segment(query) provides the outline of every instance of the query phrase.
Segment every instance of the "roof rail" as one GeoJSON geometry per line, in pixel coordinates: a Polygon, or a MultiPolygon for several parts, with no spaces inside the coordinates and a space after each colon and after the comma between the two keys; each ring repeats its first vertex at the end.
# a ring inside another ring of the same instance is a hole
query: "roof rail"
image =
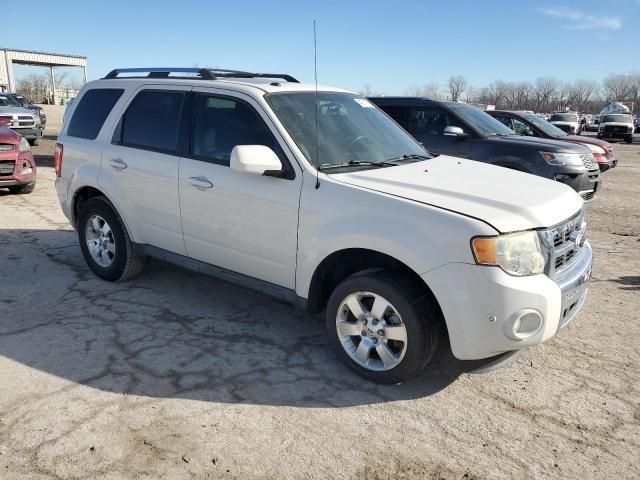
{"type": "Polygon", "coordinates": [[[263,73],[255,73],[235,70],[198,68],[165,68],[154,67],[150,68],[132,68],[114,69],[107,74],[103,79],[111,79],[118,78],[120,74],[137,73],[144,73],[148,74],[132,78],[168,78],[171,73],[190,73],[197,75],[194,77],[184,77],[182,78],[213,80],[223,78],[267,78],[282,79],[287,82],[300,83],[297,79],[287,74],[263,73]]]}

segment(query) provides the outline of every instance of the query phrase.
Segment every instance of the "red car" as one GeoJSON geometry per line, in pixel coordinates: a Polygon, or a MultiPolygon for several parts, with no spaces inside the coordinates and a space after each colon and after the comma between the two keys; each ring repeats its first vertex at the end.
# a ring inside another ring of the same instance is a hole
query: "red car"
{"type": "Polygon", "coordinates": [[[617,161],[614,156],[611,143],[591,137],[571,135],[558,128],[547,121],[532,113],[526,112],[502,111],[485,111],[520,135],[531,136],[580,144],[590,148],[598,164],[600,171],[603,172],[617,165],[617,161]]]}
{"type": "Polygon", "coordinates": [[[5,127],[0,126],[0,188],[8,188],[12,194],[25,194],[30,193],[34,190],[36,181],[36,165],[28,141],[20,135],[5,127]]]}

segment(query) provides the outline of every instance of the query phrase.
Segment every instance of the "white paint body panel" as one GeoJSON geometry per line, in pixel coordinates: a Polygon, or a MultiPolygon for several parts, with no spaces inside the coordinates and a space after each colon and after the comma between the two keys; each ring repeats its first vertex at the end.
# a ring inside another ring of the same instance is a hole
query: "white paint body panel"
{"type": "Polygon", "coordinates": [[[345,249],[370,249],[390,256],[408,266],[430,286],[446,317],[453,351],[457,358],[480,358],[545,341],[555,334],[560,303],[560,288],[546,276],[512,277],[497,269],[475,265],[469,242],[474,236],[548,227],[566,220],[581,208],[584,202],[570,187],[538,177],[486,164],[444,156],[407,165],[330,175],[319,174],[320,187],[316,188],[316,173],[263,98],[270,91],[313,91],[313,85],[283,83],[279,86],[238,81],[120,79],[92,82],[84,88],[83,93],[96,86],[126,89],[94,142],[65,136],[67,119],[59,140],[65,146],[62,176],[56,183],[61,206],[69,218],[74,195],[82,186],[93,186],[102,190],[122,216],[133,240],[177,253],[290,289],[307,299],[314,272],[326,257],[345,249]],[[243,173],[219,164],[111,145],[111,137],[116,124],[137,89],[155,84],[164,88],[192,90],[236,96],[251,104],[274,134],[296,173],[293,180],[243,173]],[[513,311],[534,308],[550,319],[539,333],[524,342],[514,342],[483,324],[489,312],[501,318],[513,311]],[[127,162],[127,169],[118,171],[109,167],[109,160],[115,157],[127,162]],[[188,180],[192,177],[204,177],[213,186],[200,188],[188,180]]]}

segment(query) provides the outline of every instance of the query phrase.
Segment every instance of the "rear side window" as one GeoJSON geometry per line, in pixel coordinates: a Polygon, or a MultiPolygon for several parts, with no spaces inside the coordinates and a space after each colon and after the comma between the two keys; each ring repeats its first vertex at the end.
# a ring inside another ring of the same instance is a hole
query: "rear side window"
{"type": "Polygon", "coordinates": [[[121,130],[120,143],[127,146],[169,153],[177,152],[178,135],[185,95],[183,92],[150,90],[146,90],[139,93],[131,103],[121,121],[121,130]]]}
{"type": "Polygon", "coordinates": [[[124,90],[122,89],[92,89],[85,93],[81,99],[75,110],[67,131],[68,136],[83,138],[92,140],[96,138],[106,119],[115,104],[121,96],[124,90]]]}

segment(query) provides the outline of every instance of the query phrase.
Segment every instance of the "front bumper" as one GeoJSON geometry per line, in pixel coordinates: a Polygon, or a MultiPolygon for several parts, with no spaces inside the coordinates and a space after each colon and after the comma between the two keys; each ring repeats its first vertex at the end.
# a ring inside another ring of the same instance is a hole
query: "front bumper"
{"type": "Polygon", "coordinates": [[[600,170],[598,169],[590,171],[579,170],[577,174],[569,170],[556,173],[554,177],[556,180],[569,186],[579,193],[583,200],[588,201],[593,199],[601,187],[601,183],[600,170]]]}
{"type": "Polygon", "coordinates": [[[7,175],[0,175],[0,188],[21,185],[30,183],[36,180],[36,175],[37,175],[35,163],[31,152],[20,152],[16,161],[15,156],[13,159],[6,156],[0,156],[0,161],[5,161],[10,160],[13,164],[13,171],[7,175]]]}
{"type": "Polygon", "coordinates": [[[43,137],[43,128],[34,127],[36,128],[12,128],[15,132],[21,135],[25,138],[29,140],[43,137]]]}
{"type": "Polygon", "coordinates": [[[587,288],[591,273],[592,257],[591,247],[586,243],[577,260],[555,281],[543,274],[525,277],[513,277],[497,267],[457,263],[450,263],[422,275],[423,279],[433,292],[438,301],[446,321],[452,351],[455,357],[461,360],[481,359],[543,343],[551,338],[574,318],[582,307],[587,295],[587,288]],[[528,331],[517,340],[514,330],[525,324],[524,315],[539,316],[542,324],[534,331],[528,331]]]}

